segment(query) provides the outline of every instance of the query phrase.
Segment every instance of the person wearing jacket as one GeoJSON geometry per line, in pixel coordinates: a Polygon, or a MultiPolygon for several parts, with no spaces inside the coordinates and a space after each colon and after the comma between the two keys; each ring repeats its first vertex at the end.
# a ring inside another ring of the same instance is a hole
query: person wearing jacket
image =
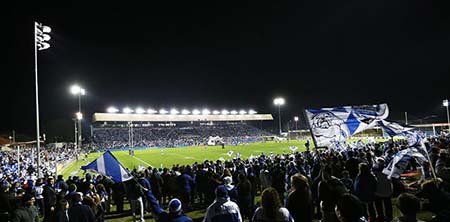
{"type": "Polygon", "coordinates": [[[48,182],[46,186],[45,185],[43,190],[44,208],[44,222],[52,222],[54,216],[54,212],[56,205],[56,192],[53,186],[54,186],[54,179],[53,177],[49,177],[47,182],[48,182]]]}
{"type": "Polygon", "coordinates": [[[375,194],[375,206],[377,214],[377,221],[391,221],[393,218],[392,200],[391,200],[393,192],[393,188],[392,181],[388,178],[386,174],[382,173],[385,163],[384,159],[378,158],[374,167],[372,171],[375,176],[377,180],[377,188],[375,194]]]}
{"type": "Polygon", "coordinates": [[[182,204],[180,200],[176,198],[174,198],[169,202],[168,209],[169,213],[163,212],[162,212],[157,221],[158,222],[192,222],[193,220],[189,217],[183,214],[182,213],[182,204]]]}
{"type": "Polygon", "coordinates": [[[288,195],[286,202],[286,207],[289,211],[295,221],[306,222],[312,222],[313,218],[313,203],[311,189],[310,191],[308,180],[305,176],[298,173],[291,177],[291,187],[292,185],[291,191],[288,195]]]}
{"type": "Polygon", "coordinates": [[[95,216],[91,208],[88,206],[82,203],[83,198],[83,194],[80,191],[73,195],[73,197],[74,205],[72,206],[68,209],[68,213],[69,221],[72,222],[94,222],[95,220],[95,216]]]}
{"type": "Polygon", "coordinates": [[[179,177],[178,175],[177,181],[179,185],[180,189],[180,194],[181,200],[184,204],[183,207],[185,211],[190,205],[190,198],[195,184],[195,180],[193,178],[189,173],[190,173],[190,168],[182,169],[182,173],[179,177]]]}
{"type": "Polygon", "coordinates": [[[230,200],[227,189],[224,185],[221,185],[216,188],[215,193],[216,197],[213,203],[207,208],[204,220],[204,222],[218,222],[222,221],[233,222],[242,222],[242,219],[238,205],[234,202],[230,200]]]}
{"type": "Polygon", "coordinates": [[[227,189],[228,193],[230,197],[230,200],[237,203],[238,195],[237,189],[236,186],[232,185],[233,182],[232,177],[228,176],[224,178],[223,177],[224,184],[227,189]]]}
{"type": "Polygon", "coordinates": [[[375,177],[371,172],[368,164],[364,163],[359,163],[359,172],[355,180],[354,184],[354,188],[353,193],[359,198],[363,204],[363,208],[364,208],[363,212],[365,217],[370,221],[374,220],[376,216],[375,210],[373,204],[375,200],[375,193],[377,190],[377,181],[375,177]]]}
{"type": "Polygon", "coordinates": [[[35,201],[35,197],[34,196],[30,194],[25,194],[21,199],[22,204],[19,208],[14,211],[11,218],[11,222],[37,222],[39,221],[38,212],[37,208],[34,205],[35,201]]]}

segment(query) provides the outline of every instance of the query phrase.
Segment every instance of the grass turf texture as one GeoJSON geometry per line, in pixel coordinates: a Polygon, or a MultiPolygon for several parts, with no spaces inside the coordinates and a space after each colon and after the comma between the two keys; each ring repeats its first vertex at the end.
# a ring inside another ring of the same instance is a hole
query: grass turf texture
{"type": "MultiPolygon", "coordinates": [[[[161,166],[170,168],[174,164],[178,164],[183,165],[203,162],[205,159],[215,161],[221,158],[228,160],[236,157],[237,152],[241,153],[241,158],[246,159],[252,155],[260,155],[263,151],[267,156],[271,151],[276,154],[291,153],[290,146],[294,146],[298,147],[298,151],[303,151],[307,148],[304,145],[306,141],[297,141],[291,140],[291,141],[259,143],[254,143],[246,145],[230,146],[225,146],[225,150],[218,146],[209,146],[174,148],[155,148],[139,150],[135,150],[135,154],[134,157],[128,154],[128,150],[111,152],[120,161],[123,166],[131,170],[135,168],[138,169],[140,165],[144,167],[150,166],[159,168],[161,166]],[[230,150],[234,152],[230,158],[227,154],[230,150]]],[[[80,169],[81,166],[86,165],[101,155],[101,152],[89,154],[85,161],[81,160],[77,161],[63,169],[60,173],[66,178],[76,171],[80,169]]],[[[83,174],[80,171],[78,175],[83,174]]]]}

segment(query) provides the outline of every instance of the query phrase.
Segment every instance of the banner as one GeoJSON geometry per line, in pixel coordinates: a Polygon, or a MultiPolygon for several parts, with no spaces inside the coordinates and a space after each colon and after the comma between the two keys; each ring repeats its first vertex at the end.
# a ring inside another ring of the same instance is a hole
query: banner
{"type": "Polygon", "coordinates": [[[336,149],[346,149],[346,140],[352,136],[365,130],[370,129],[378,125],[378,121],[386,119],[389,114],[389,112],[387,104],[380,104],[376,105],[361,105],[336,107],[332,108],[309,109],[305,110],[306,116],[317,147],[326,147],[336,149]]]}

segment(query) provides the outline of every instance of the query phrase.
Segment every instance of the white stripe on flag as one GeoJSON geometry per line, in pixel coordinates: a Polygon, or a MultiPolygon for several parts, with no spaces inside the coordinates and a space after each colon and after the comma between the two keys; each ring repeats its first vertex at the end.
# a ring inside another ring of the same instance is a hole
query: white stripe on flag
{"type": "Polygon", "coordinates": [[[98,167],[97,172],[98,172],[102,174],[106,175],[106,169],[104,160],[104,156],[103,155],[101,156],[97,159],[97,169],[98,167]]]}
{"type": "Polygon", "coordinates": [[[126,181],[132,178],[128,172],[126,172],[124,168],[121,166],[120,165],[121,178],[122,182],[126,181]]]}

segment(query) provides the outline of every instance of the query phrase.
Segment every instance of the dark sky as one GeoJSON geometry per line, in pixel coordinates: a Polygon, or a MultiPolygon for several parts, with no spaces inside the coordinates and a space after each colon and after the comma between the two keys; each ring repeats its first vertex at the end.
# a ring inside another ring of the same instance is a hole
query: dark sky
{"type": "Polygon", "coordinates": [[[109,6],[75,5],[65,8],[34,8],[12,7],[7,15],[12,27],[8,29],[7,58],[1,77],[2,113],[0,121],[0,132],[14,129],[30,133],[34,132],[35,117],[34,98],[33,21],[37,20],[52,27],[51,49],[39,52],[39,73],[41,122],[57,119],[71,119],[77,107],[75,98],[69,94],[68,88],[73,83],[80,83],[87,91],[87,96],[83,98],[83,109],[85,113],[101,112],[111,105],[122,107],[126,105],[159,108],[215,108],[254,109],[261,113],[277,113],[271,101],[276,96],[285,96],[284,118],[291,118],[305,108],[356,104],[389,103],[392,119],[402,119],[404,110],[417,119],[432,114],[445,121],[442,99],[450,97],[450,13],[447,1],[401,0],[308,1],[296,0],[292,1],[249,2],[243,1],[228,3],[224,1],[152,1],[147,5],[125,5],[109,6]]]}

